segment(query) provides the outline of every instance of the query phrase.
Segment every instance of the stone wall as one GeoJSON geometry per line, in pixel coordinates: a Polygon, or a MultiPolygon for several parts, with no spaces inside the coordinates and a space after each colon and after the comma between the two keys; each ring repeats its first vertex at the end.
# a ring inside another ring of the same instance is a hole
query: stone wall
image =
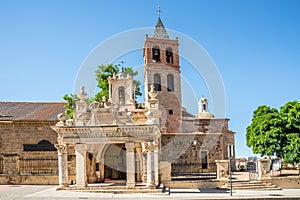
{"type": "Polygon", "coordinates": [[[173,165],[172,172],[179,172],[179,170],[183,170],[180,172],[190,172],[194,173],[208,171],[215,171],[216,167],[215,160],[224,159],[225,150],[223,146],[223,134],[163,134],[161,142],[162,143],[161,158],[162,161],[168,161],[172,163],[180,164],[175,170],[175,165],[173,165]],[[202,165],[203,161],[203,156],[206,152],[207,158],[207,170],[202,170],[205,169],[205,165],[202,165]],[[182,169],[176,169],[180,167],[182,169]]]}
{"type": "Polygon", "coordinates": [[[2,143],[0,151],[1,155],[6,153],[10,154],[14,153],[19,155],[23,153],[23,144],[36,144],[42,140],[47,140],[53,144],[55,144],[57,140],[57,136],[56,132],[52,130],[50,126],[55,125],[55,122],[48,122],[30,121],[25,122],[18,122],[4,123],[0,122],[0,135],[2,143]]]}
{"type": "Polygon", "coordinates": [[[169,181],[163,182],[163,186],[172,189],[200,189],[198,188],[205,189],[214,189],[218,188],[228,182],[228,180],[203,180],[199,181],[169,181]]]}
{"type": "Polygon", "coordinates": [[[12,122],[0,122],[0,139],[1,143],[0,148],[0,176],[1,174],[0,183],[5,184],[5,183],[42,184],[46,183],[48,180],[52,185],[57,183],[51,178],[43,180],[41,174],[52,177],[52,175],[57,175],[58,171],[57,164],[57,151],[54,149],[53,144],[57,143],[57,134],[49,127],[55,124],[55,122],[35,121],[16,121],[12,122]],[[52,151],[46,151],[50,144],[52,151]],[[43,151],[38,151],[37,147],[43,149],[43,151]],[[45,147],[45,143],[39,143],[42,141],[47,141],[45,147]],[[29,149],[24,149],[26,144],[29,149]],[[36,176],[38,178],[32,178],[36,176]]]}
{"type": "Polygon", "coordinates": [[[272,177],[269,181],[273,184],[284,189],[299,189],[300,187],[300,176],[290,176],[286,177],[272,177]]]}
{"type": "MultiPolygon", "coordinates": [[[[4,174],[0,175],[0,184],[25,184],[32,185],[36,184],[43,185],[58,185],[58,175],[2,175],[4,174]]],[[[76,180],[76,178],[75,176],[71,176],[70,175],[69,180],[76,180]]],[[[69,181],[69,184],[71,184],[71,181],[69,181]]],[[[74,181],[73,184],[75,183],[74,181]]]]}
{"type": "Polygon", "coordinates": [[[213,118],[211,119],[196,119],[195,126],[196,124],[197,130],[198,132],[211,133],[227,133],[228,131],[228,119],[217,119],[213,118]]]}
{"type": "Polygon", "coordinates": [[[58,175],[41,175],[39,176],[35,175],[0,175],[0,184],[32,184],[51,185],[58,185],[58,175]]]}

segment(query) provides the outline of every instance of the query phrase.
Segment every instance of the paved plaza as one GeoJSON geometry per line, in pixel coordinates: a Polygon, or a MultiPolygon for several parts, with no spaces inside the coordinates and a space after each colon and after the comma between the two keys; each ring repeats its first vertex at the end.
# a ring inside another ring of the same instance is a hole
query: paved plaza
{"type": "Polygon", "coordinates": [[[69,199],[300,199],[300,189],[289,189],[269,191],[242,190],[238,191],[233,191],[233,195],[231,198],[229,191],[217,190],[178,189],[172,189],[168,195],[168,193],[160,194],[119,194],[107,193],[87,192],[65,191],[56,191],[57,186],[31,185],[0,185],[0,200],[25,199],[64,199],[62,200],[69,199]]]}

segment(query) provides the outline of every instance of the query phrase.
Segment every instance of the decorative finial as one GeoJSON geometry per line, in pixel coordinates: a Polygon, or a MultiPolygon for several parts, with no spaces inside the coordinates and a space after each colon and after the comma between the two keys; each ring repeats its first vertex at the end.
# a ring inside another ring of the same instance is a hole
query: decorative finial
{"type": "Polygon", "coordinates": [[[155,90],[154,84],[151,84],[150,88],[151,86],[151,88],[149,92],[149,95],[152,100],[156,99],[156,98],[158,94],[155,90]]]}
{"type": "Polygon", "coordinates": [[[80,94],[79,92],[78,96],[81,101],[85,101],[87,97],[87,93],[85,92],[85,88],[86,87],[82,86],[80,88],[80,94]]]}
{"type": "Polygon", "coordinates": [[[160,5],[158,3],[158,8],[157,13],[158,11],[158,16],[160,19],[161,8],[160,10],[160,5]]]}
{"type": "Polygon", "coordinates": [[[202,101],[200,102],[206,102],[207,100],[204,96],[203,94],[200,100],[202,101]]]}
{"type": "Polygon", "coordinates": [[[66,118],[66,116],[62,113],[61,113],[57,115],[57,117],[59,121],[59,122],[56,123],[56,126],[65,126],[66,118]]]}

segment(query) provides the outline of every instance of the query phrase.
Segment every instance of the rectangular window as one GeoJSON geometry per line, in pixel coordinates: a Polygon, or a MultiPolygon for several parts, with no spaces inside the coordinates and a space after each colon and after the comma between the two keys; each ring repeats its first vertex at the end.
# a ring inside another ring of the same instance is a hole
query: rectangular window
{"type": "Polygon", "coordinates": [[[194,158],[198,158],[198,152],[196,148],[197,147],[193,147],[192,151],[193,157],[194,158]]]}
{"type": "Polygon", "coordinates": [[[169,110],[169,115],[173,115],[173,110],[169,110]]]}
{"type": "Polygon", "coordinates": [[[122,85],[119,89],[119,104],[121,105],[125,105],[125,89],[122,85]]]}
{"type": "Polygon", "coordinates": [[[207,169],[208,168],[207,157],[207,151],[201,151],[201,157],[202,169],[207,169]]]}

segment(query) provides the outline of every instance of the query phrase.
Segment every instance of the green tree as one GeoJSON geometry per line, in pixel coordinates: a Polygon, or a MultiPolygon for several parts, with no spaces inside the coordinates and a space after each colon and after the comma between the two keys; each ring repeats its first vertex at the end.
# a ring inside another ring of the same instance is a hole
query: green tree
{"type": "Polygon", "coordinates": [[[275,156],[283,158],[285,162],[295,164],[300,162],[300,103],[297,101],[293,101],[287,103],[278,110],[267,106],[260,106],[254,111],[252,120],[251,124],[247,127],[246,132],[246,137],[247,145],[252,148],[252,151],[257,154],[261,154],[263,156],[275,156]]]}
{"type": "MultiPolygon", "coordinates": [[[[95,70],[96,78],[96,79],[98,83],[97,85],[101,90],[100,92],[96,94],[94,98],[89,98],[88,97],[87,102],[98,101],[102,101],[102,97],[105,96],[108,100],[109,86],[107,78],[110,76],[112,77],[114,73],[115,74],[119,73],[119,69],[117,65],[109,64],[107,65],[99,65],[96,71],[95,70]]],[[[76,108],[76,107],[75,103],[80,100],[76,94],[67,94],[63,96],[63,100],[67,102],[65,106],[66,109],[65,112],[69,119],[73,119],[73,115],[76,108]]],[[[141,85],[140,81],[134,79],[134,82],[136,86],[135,94],[136,98],[137,96],[141,96],[142,94],[140,90],[140,85],[141,85]]],[[[133,78],[138,74],[138,72],[129,67],[130,68],[124,68],[125,72],[130,74],[133,78]]]]}
{"type": "Polygon", "coordinates": [[[95,100],[98,101],[102,101],[102,97],[105,96],[107,100],[108,98],[109,90],[109,86],[107,78],[110,76],[111,76],[112,78],[113,74],[117,74],[119,71],[119,69],[117,65],[110,64],[106,65],[102,65],[104,64],[101,65],[100,64],[95,72],[96,74],[97,85],[101,90],[100,92],[95,95],[95,100]]]}
{"type": "MultiPolygon", "coordinates": [[[[102,97],[105,96],[107,100],[109,96],[109,86],[107,78],[110,76],[112,77],[113,75],[119,73],[119,69],[117,65],[109,64],[107,65],[99,65],[97,70],[95,71],[96,75],[96,79],[98,83],[97,85],[101,90],[100,92],[95,95],[95,100],[98,101],[102,101],[102,97]]],[[[134,79],[134,82],[136,86],[135,94],[136,98],[137,96],[141,96],[142,94],[140,90],[140,85],[141,85],[140,81],[134,79]]],[[[129,67],[128,68],[124,68],[124,72],[128,73],[134,78],[138,73],[138,72],[129,67]]]]}
{"type": "MultiPolygon", "coordinates": [[[[65,113],[68,117],[68,119],[73,119],[74,117],[74,113],[76,109],[76,105],[75,103],[80,100],[78,96],[79,95],[73,94],[67,94],[63,96],[63,101],[64,99],[67,103],[63,106],[66,108],[65,113]]],[[[86,102],[91,103],[94,101],[94,98],[88,98],[87,97],[86,102]]]]}
{"type": "Polygon", "coordinates": [[[69,119],[73,119],[73,115],[76,108],[75,102],[79,101],[79,97],[75,94],[67,94],[63,96],[63,100],[65,100],[67,102],[64,107],[66,108],[65,110],[65,114],[67,115],[69,119]]]}

